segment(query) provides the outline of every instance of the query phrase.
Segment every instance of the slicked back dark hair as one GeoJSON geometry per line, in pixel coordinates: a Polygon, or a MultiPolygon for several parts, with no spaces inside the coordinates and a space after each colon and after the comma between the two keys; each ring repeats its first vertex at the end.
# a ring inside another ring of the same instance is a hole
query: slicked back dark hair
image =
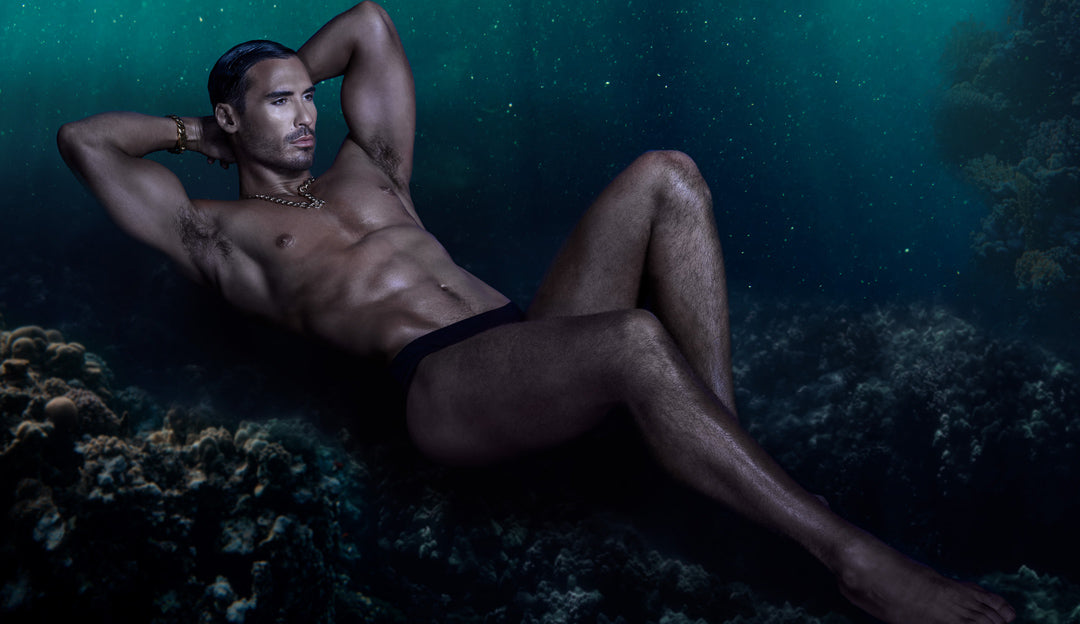
{"type": "Polygon", "coordinates": [[[247,72],[253,66],[262,60],[291,58],[297,55],[295,51],[281,44],[267,40],[252,40],[233,47],[220,58],[210,72],[208,83],[208,89],[212,107],[220,103],[229,103],[241,114],[246,110],[245,96],[248,87],[247,72]]]}

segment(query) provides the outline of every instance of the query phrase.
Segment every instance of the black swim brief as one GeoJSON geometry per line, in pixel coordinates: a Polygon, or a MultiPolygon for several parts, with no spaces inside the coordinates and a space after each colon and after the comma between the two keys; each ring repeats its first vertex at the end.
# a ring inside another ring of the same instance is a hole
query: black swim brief
{"type": "Polygon", "coordinates": [[[524,320],[524,314],[518,306],[512,302],[504,306],[457,322],[424,335],[409,343],[395,356],[390,365],[390,372],[399,383],[406,395],[416,370],[423,358],[442,349],[456,344],[485,331],[499,326],[524,320]]]}

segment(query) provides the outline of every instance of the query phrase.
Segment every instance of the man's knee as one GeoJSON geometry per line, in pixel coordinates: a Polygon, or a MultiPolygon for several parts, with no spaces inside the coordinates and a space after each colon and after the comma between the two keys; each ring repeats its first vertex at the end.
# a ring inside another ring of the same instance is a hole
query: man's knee
{"type": "Polygon", "coordinates": [[[700,212],[707,212],[711,218],[712,201],[711,192],[695,162],[690,156],[680,151],[670,150],[661,150],[646,152],[635,161],[635,166],[642,167],[654,191],[664,205],[682,207],[700,212]]]}
{"type": "Polygon", "coordinates": [[[640,155],[637,160],[651,167],[664,170],[670,170],[677,173],[687,175],[695,175],[698,171],[695,161],[687,154],[681,151],[675,150],[651,150],[640,155]]]}
{"type": "Polygon", "coordinates": [[[642,344],[646,347],[663,339],[666,334],[664,327],[657,317],[650,311],[638,308],[619,311],[613,314],[612,325],[618,333],[623,342],[631,344],[642,344]]]}

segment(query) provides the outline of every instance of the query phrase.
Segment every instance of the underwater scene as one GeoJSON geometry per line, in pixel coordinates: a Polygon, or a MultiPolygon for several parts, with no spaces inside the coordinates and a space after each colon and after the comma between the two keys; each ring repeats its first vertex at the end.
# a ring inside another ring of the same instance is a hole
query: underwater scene
{"type": "MultiPolygon", "coordinates": [[[[730,2],[382,0],[404,44],[416,80],[417,120],[412,196],[425,225],[461,265],[525,308],[570,229],[606,183],[646,150],[680,150],[692,157],[710,186],[727,269],[738,420],[795,479],[849,519],[920,562],[1006,597],[1022,622],[1080,624],[1080,159],[1080,0],[738,0],[730,2]]],[[[165,257],[124,235],[60,158],[55,139],[61,124],[111,109],[192,116],[210,114],[205,78],[218,57],[237,42],[266,37],[296,48],[351,2],[14,0],[3,7],[0,244],[0,621],[187,622],[855,623],[875,621],[844,600],[827,570],[793,544],[681,486],[661,469],[633,428],[615,421],[564,447],[491,468],[446,468],[426,460],[409,442],[399,398],[383,366],[350,358],[231,309],[183,276],[165,257]]],[[[238,178],[194,154],[150,154],[178,174],[191,197],[236,199],[238,178]]],[[[316,175],[329,166],[345,133],[336,78],[320,85],[316,175]]]]}

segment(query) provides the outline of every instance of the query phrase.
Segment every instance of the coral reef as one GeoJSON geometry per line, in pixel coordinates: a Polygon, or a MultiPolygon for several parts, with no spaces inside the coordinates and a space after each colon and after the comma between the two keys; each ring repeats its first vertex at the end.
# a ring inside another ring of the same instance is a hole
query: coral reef
{"type": "Polygon", "coordinates": [[[1023,289],[1031,288],[1040,291],[1052,289],[1066,280],[1067,276],[1061,264],[1069,259],[1069,250],[1064,247],[1055,247],[1049,250],[1026,250],[1016,262],[1015,271],[1018,288],[1023,289]]]}
{"type": "Polygon", "coordinates": [[[836,306],[820,310],[776,306],[761,331],[742,335],[736,359],[740,377],[739,398],[753,434],[811,488],[821,491],[854,518],[902,538],[924,558],[990,563],[984,545],[994,543],[995,558],[1060,567],[1070,565],[1060,552],[1060,541],[1066,539],[1065,518],[1079,517],[1080,501],[1072,494],[1080,480],[1080,417],[1080,372],[1066,360],[1027,343],[992,338],[942,308],[882,308],[867,314],[836,306]],[[975,517],[994,520],[973,526],[975,517]]]}
{"type": "Polygon", "coordinates": [[[1014,278],[1017,288],[1026,292],[1036,308],[1051,306],[1059,310],[1072,308],[1080,291],[1080,120],[1080,4],[1077,0],[1023,1],[1015,3],[1017,28],[1005,38],[970,21],[959,23],[950,34],[941,62],[951,85],[939,103],[934,130],[945,157],[962,170],[968,180],[983,192],[991,209],[973,238],[973,250],[984,269],[1001,280],[1014,278]]]}
{"type": "Polygon", "coordinates": [[[2,333],[6,372],[0,387],[0,491],[3,495],[2,558],[15,564],[0,571],[0,605],[6,621],[35,621],[85,614],[98,621],[169,622],[332,621],[340,560],[352,545],[341,529],[350,525],[350,506],[338,503],[359,468],[306,424],[275,422],[216,426],[211,415],[196,410],[148,408],[138,391],[110,392],[106,367],[80,345],[37,327],[25,327],[2,333]],[[158,423],[140,434],[131,433],[130,414],[158,423]]]}
{"type": "Polygon", "coordinates": [[[997,586],[1026,597],[1024,602],[1017,605],[1018,616],[1017,621],[1026,622],[1055,622],[1065,624],[1072,624],[1080,622],[1080,587],[1062,579],[1038,573],[1023,565],[1017,572],[1013,574],[994,574],[989,579],[997,586]]]}
{"type": "Polygon", "coordinates": [[[997,32],[986,29],[985,25],[972,18],[954,24],[945,40],[945,47],[941,59],[942,67],[953,84],[968,82],[974,78],[986,55],[992,47],[1000,42],[1002,36],[997,32]]]}
{"type": "MultiPolygon", "coordinates": [[[[2,333],[7,356],[19,339],[20,361],[0,382],[0,561],[0,614],[7,623],[78,617],[99,621],[178,622],[638,622],[839,623],[863,620],[834,590],[826,574],[792,547],[676,487],[655,467],[629,427],[604,428],[579,444],[495,470],[453,470],[430,465],[398,438],[369,443],[319,431],[302,418],[259,421],[254,413],[232,418],[208,406],[163,408],[137,389],[95,385],[111,376],[100,360],[82,349],[84,367],[48,368],[48,344],[68,344],[44,330],[22,328],[2,333]],[[48,369],[79,373],[69,378],[50,376],[48,369]]],[[[744,423],[797,477],[829,498],[831,504],[918,556],[1004,592],[1027,622],[1076,621],[1075,563],[1062,548],[1080,505],[1071,494],[1080,476],[1077,370],[1043,349],[993,338],[937,307],[888,308],[871,312],[770,302],[734,316],[738,392],[744,423]]]]}

